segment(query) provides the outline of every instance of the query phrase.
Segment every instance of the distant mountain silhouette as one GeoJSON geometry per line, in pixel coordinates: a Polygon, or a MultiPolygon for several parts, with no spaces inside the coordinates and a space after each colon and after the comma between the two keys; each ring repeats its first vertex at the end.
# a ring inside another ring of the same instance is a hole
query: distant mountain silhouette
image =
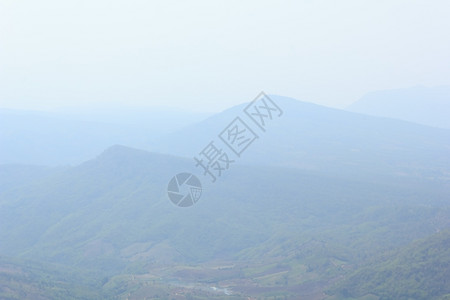
{"type": "Polygon", "coordinates": [[[324,171],[342,174],[349,173],[356,174],[362,170],[374,172],[380,171],[384,172],[412,174],[438,168],[450,168],[450,130],[434,128],[397,120],[375,117],[317,105],[279,96],[270,96],[285,111],[281,117],[276,117],[268,123],[266,132],[261,131],[242,111],[247,104],[236,106],[203,121],[161,138],[153,143],[152,150],[164,153],[169,153],[192,158],[197,155],[212,141],[217,141],[217,145],[232,154],[231,150],[217,137],[235,117],[240,116],[260,137],[239,157],[233,156],[238,163],[281,166],[324,171]]]}
{"type": "Polygon", "coordinates": [[[132,147],[145,148],[151,139],[183,127],[195,121],[201,120],[206,114],[192,113],[168,109],[146,109],[109,107],[90,111],[74,112],[47,112],[0,109],[0,164],[9,163],[16,163],[42,165],[57,165],[78,164],[89,159],[105,149],[115,144],[124,144],[132,147]]]}
{"type": "Polygon", "coordinates": [[[413,122],[430,126],[445,128],[450,128],[450,86],[428,87],[417,86],[412,88],[379,91],[368,93],[359,100],[347,107],[349,111],[377,116],[393,118],[413,122]]]}

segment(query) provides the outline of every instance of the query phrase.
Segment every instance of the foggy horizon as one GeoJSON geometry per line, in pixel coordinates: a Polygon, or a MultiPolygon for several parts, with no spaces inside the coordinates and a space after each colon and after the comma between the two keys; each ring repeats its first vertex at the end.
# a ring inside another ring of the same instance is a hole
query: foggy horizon
{"type": "Polygon", "coordinates": [[[270,94],[281,95],[336,108],[343,108],[356,101],[369,92],[418,86],[450,85],[450,42],[446,37],[450,22],[450,7],[446,1],[392,1],[376,2],[288,1],[279,5],[274,1],[222,2],[196,1],[183,3],[138,1],[128,2],[99,0],[70,3],[53,0],[35,1],[5,1],[0,2],[0,25],[4,28],[0,37],[0,108],[9,108],[47,110],[62,107],[89,107],[98,105],[165,106],[196,111],[217,112],[237,104],[249,101],[262,89],[270,94]]]}

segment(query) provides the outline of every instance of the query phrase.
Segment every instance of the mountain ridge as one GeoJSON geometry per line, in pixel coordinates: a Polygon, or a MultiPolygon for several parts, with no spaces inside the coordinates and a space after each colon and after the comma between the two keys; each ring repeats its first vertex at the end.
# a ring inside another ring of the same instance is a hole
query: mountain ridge
{"type": "Polygon", "coordinates": [[[397,119],[434,127],[450,129],[450,123],[448,116],[450,113],[450,86],[443,86],[431,87],[417,86],[410,88],[398,89],[375,91],[367,94],[346,108],[349,111],[371,115],[397,119]]]}
{"type": "MultiPolygon", "coordinates": [[[[274,102],[278,103],[284,112],[282,116],[271,121],[266,132],[254,128],[259,137],[243,155],[237,159],[237,163],[275,165],[315,170],[338,169],[355,174],[362,168],[376,170],[381,163],[385,167],[392,167],[392,172],[417,172],[410,168],[419,163],[418,168],[426,168],[431,162],[434,169],[441,165],[450,168],[450,130],[435,128],[399,120],[369,116],[298,101],[292,98],[272,96],[274,102]]],[[[252,123],[242,111],[246,104],[242,104],[165,137],[154,142],[151,151],[167,153],[188,157],[194,157],[211,141],[217,141],[225,152],[228,148],[219,140],[218,135],[238,115],[251,127],[252,123]]]]}

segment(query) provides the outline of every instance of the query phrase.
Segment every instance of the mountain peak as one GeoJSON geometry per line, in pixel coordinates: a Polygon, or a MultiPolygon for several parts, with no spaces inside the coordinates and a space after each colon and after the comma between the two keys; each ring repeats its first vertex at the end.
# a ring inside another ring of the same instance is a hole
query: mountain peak
{"type": "Polygon", "coordinates": [[[101,160],[103,159],[120,158],[124,158],[132,156],[138,156],[147,155],[150,153],[149,152],[142,150],[122,145],[117,144],[112,146],[111,146],[104,150],[104,151],[96,158],[101,160]]]}

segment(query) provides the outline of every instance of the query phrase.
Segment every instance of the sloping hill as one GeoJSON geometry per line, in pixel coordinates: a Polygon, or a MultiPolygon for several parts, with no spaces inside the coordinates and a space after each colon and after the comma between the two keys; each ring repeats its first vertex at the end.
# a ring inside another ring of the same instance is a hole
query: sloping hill
{"type": "Polygon", "coordinates": [[[424,299],[450,299],[450,231],[443,231],[428,238],[414,243],[399,250],[383,256],[362,269],[357,271],[343,282],[339,284],[335,291],[346,297],[361,297],[368,294],[373,294],[379,296],[381,300],[396,299],[415,299],[419,300],[424,299]]]}
{"type": "MultiPolygon", "coordinates": [[[[142,275],[142,289],[156,277],[165,285],[177,278],[190,284],[200,276],[204,282],[215,282],[221,278],[232,280],[235,289],[253,296],[274,290],[282,296],[289,290],[292,295],[312,284],[320,290],[331,282],[345,270],[343,266],[359,265],[376,254],[391,250],[450,226],[450,210],[448,206],[449,184],[441,178],[387,177],[381,176],[368,178],[362,173],[352,178],[329,173],[276,167],[234,166],[213,185],[195,168],[193,160],[143,151],[115,145],[95,158],[75,167],[48,169],[43,172],[36,172],[20,185],[20,176],[2,176],[8,181],[2,185],[20,187],[0,190],[0,254],[101,272],[107,279],[106,289],[122,294],[135,289],[132,279],[137,274],[142,275]],[[187,208],[176,207],[167,199],[167,184],[172,176],[182,171],[191,171],[201,179],[204,187],[202,198],[195,206],[187,208]],[[217,261],[238,266],[223,277],[210,265],[217,261]],[[205,264],[205,270],[192,270],[192,265],[197,266],[205,264]]],[[[18,174],[24,171],[23,166],[6,166],[0,173],[18,174]]]]}
{"type": "MultiPolygon", "coordinates": [[[[97,158],[76,167],[56,171],[19,189],[6,190],[0,193],[0,250],[3,254],[37,258],[60,263],[89,265],[114,270],[121,269],[130,257],[126,249],[135,243],[147,243],[143,252],[148,251],[146,258],[158,260],[162,250],[169,261],[192,261],[231,256],[248,247],[252,247],[276,234],[280,228],[304,228],[303,219],[313,220],[313,229],[331,226],[348,226],[361,211],[371,207],[403,205],[430,205],[429,214],[435,214],[433,207],[445,205],[449,187],[434,179],[421,179],[371,180],[341,178],[328,174],[290,169],[263,167],[234,167],[229,174],[214,184],[208,184],[206,178],[198,174],[204,184],[204,193],[200,202],[193,207],[184,210],[174,207],[167,198],[166,189],[169,179],[178,172],[195,169],[194,163],[190,160],[116,146],[109,149],[97,158]]],[[[431,223],[417,231],[426,233],[435,230],[431,223]]]]}
{"type": "Polygon", "coordinates": [[[53,265],[51,264],[0,256],[0,298],[6,300],[17,300],[21,299],[26,300],[65,299],[71,300],[92,299],[116,299],[116,298],[101,291],[102,283],[100,279],[99,273],[87,272],[83,270],[65,267],[60,265],[53,265]]]}

